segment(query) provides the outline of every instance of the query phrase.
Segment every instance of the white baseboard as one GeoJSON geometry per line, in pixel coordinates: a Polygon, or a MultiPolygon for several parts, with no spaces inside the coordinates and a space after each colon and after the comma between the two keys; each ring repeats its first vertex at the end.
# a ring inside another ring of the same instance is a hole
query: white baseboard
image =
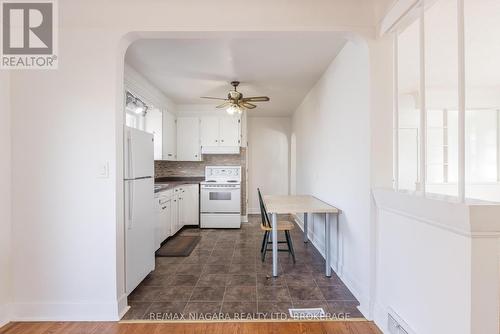
{"type": "Polygon", "coordinates": [[[247,208],[247,214],[260,214],[260,209],[258,208],[247,208]]]}
{"type": "Polygon", "coordinates": [[[117,300],[112,302],[92,303],[16,303],[12,304],[12,317],[11,321],[119,321],[118,304],[117,300]]]}
{"type": "MultiPolygon", "coordinates": [[[[343,267],[343,263],[339,258],[339,268],[334,267],[336,264],[332,265],[332,270],[336,273],[357,299],[360,303],[359,310],[363,315],[363,316],[369,320],[371,320],[369,317],[370,314],[369,309],[369,299],[360,292],[360,286],[356,279],[343,267]]],[[[325,242],[324,237],[319,237],[314,233],[312,229],[308,229],[308,236],[309,242],[311,242],[321,254],[324,259],[325,257],[325,242]]],[[[301,230],[304,231],[304,225],[302,220],[300,216],[295,215],[296,221],[301,230]]]]}
{"type": "Polygon", "coordinates": [[[241,215],[241,222],[243,223],[247,223],[248,221],[248,215],[241,215]]]}
{"type": "Polygon", "coordinates": [[[0,328],[4,326],[10,322],[11,320],[11,308],[10,304],[4,304],[0,305],[0,328]]]}
{"type": "Polygon", "coordinates": [[[374,303],[373,311],[374,315],[373,320],[379,329],[384,333],[388,333],[387,323],[388,319],[388,309],[377,303],[374,303]]]}
{"type": "Polygon", "coordinates": [[[130,308],[130,306],[128,306],[127,294],[124,294],[119,298],[118,303],[118,314],[120,320],[130,308]]]}

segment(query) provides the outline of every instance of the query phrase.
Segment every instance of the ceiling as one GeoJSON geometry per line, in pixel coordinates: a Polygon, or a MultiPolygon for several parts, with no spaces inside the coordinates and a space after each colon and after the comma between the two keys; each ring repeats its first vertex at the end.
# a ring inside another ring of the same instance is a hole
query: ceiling
{"type": "Polygon", "coordinates": [[[176,104],[204,104],[216,106],[218,101],[201,99],[202,96],[226,97],[228,91],[232,88],[229,83],[238,79],[241,83],[238,89],[245,96],[269,96],[272,101],[259,103],[256,109],[249,111],[249,116],[284,116],[292,114],[312,87],[318,80],[345,44],[346,40],[341,34],[320,32],[295,33],[264,34],[239,36],[233,35],[214,38],[166,39],[145,39],[134,42],[127,51],[125,61],[158,88],[176,104]]]}

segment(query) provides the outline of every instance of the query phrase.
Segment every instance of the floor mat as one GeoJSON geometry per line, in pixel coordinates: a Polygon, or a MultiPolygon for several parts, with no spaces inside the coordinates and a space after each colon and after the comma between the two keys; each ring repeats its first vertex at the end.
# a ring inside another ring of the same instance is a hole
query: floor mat
{"type": "Polygon", "coordinates": [[[174,237],[166,242],[160,249],[156,251],[156,257],[186,257],[190,255],[193,250],[199,242],[201,238],[200,236],[184,236],[180,235],[174,237]]]}

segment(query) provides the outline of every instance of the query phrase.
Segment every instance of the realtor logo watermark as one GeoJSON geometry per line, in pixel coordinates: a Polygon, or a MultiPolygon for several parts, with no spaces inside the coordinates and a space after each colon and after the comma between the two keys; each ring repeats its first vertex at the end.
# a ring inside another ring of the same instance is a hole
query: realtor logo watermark
{"type": "Polygon", "coordinates": [[[8,0],[0,0],[1,8],[0,16],[2,20],[1,29],[1,57],[0,68],[7,69],[54,69],[58,67],[57,46],[57,5],[55,0],[34,0],[30,1],[8,0]]]}

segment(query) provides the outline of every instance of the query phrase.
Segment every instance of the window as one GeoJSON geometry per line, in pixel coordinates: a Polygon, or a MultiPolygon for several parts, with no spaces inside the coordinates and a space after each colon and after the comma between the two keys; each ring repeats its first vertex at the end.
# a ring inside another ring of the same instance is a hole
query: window
{"type": "Polygon", "coordinates": [[[395,104],[397,121],[396,182],[396,188],[403,190],[422,190],[426,193],[432,193],[494,201],[500,201],[500,45],[497,41],[500,34],[500,0],[438,0],[427,3],[423,1],[402,20],[395,34],[397,82],[397,104],[395,104]],[[460,20],[463,9],[464,22],[460,20]],[[464,36],[463,44],[459,39],[464,36]],[[459,115],[463,115],[461,123],[459,115]]]}
{"type": "Polygon", "coordinates": [[[399,175],[398,179],[399,189],[409,190],[413,191],[418,190],[419,176],[419,135],[420,119],[419,114],[420,86],[420,47],[419,43],[420,39],[419,34],[420,22],[417,20],[401,31],[397,36],[398,54],[398,128],[399,175]]]}

